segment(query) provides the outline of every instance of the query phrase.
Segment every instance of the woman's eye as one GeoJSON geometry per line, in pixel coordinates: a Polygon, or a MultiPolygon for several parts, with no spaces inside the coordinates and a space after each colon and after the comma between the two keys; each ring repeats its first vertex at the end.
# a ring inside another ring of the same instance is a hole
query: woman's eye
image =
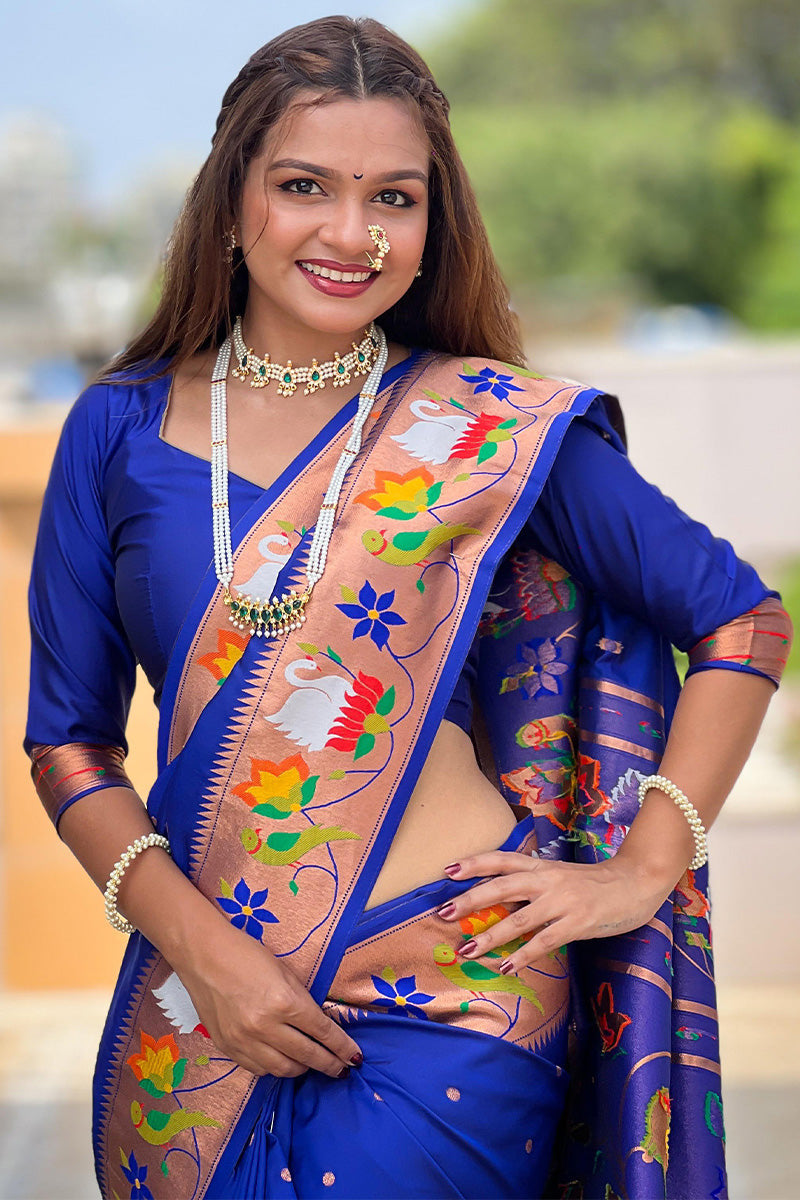
{"type": "Polygon", "coordinates": [[[299,195],[311,195],[315,194],[314,189],[321,193],[322,190],[316,181],[309,179],[294,179],[285,182],[279,185],[283,191],[299,195]]]}
{"type": "Polygon", "coordinates": [[[382,203],[390,206],[403,207],[409,207],[416,203],[408,194],[394,189],[388,189],[381,191],[376,198],[382,203]]]}

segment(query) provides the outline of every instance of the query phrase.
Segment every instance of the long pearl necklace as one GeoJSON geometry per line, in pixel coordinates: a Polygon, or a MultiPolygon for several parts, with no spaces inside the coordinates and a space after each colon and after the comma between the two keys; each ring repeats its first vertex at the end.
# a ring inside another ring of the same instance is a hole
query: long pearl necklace
{"type": "Polygon", "coordinates": [[[349,438],[334,469],[320,509],[309,551],[306,573],[307,584],[303,591],[292,590],[269,598],[235,595],[230,591],[233,569],[228,492],[227,391],[226,383],[231,360],[232,345],[230,336],[221,345],[212,374],[211,389],[211,478],[214,555],[216,575],[224,590],[224,604],[230,608],[229,620],[238,628],[245,629],[252,635],[272,637],[298,628],[305,620],[305,609],[314,587],[324,573],[328,547],[334,527],[338,501],[347,470],[360,450],[364,423],[377,398],[376,389],[384,371],[388,356],[387,342],[382,329],[373,325],[370,330],[376,357],[361,394],[349,438]]]}

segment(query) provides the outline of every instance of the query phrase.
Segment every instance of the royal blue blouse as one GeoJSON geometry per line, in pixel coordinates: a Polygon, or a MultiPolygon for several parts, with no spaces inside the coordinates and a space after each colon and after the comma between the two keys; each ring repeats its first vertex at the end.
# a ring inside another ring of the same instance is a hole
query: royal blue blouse
{"type": "MultiPolygon", "coordinates": [[[[127,746],[124,734],[138,660],[159,702],[171,649],[197,589],[213,559],[208,461],[167,443],[159,436],[172,377],[147,382],[97,384],[84,391],[66,418],[44,500],[30,587],[32,650],[30,703],[25,747],[83,742],[127,746]]],[[[591,591],[655,626],[683,651],[775,592],[767,589],[752,566],[737,557],[731,545],[682,512],[673,501],[639,475],[627,457],[614,446],[615,436],[604,411],[595,403],[587,416],[572,419],[526,528],[529,544],[558,562],[591,591]]],[[[444,716],[469,731],[471,716],[470,687],[476,672],[477,637],[444,716]]],[[[232,528],[264,491],[258,485],[231,472],[228,485],[232,528]]],[[[417,352],[385,374],[381,386],[396,381],[418,358],[417,352]]],[[[764,673],[735,662],[701,663],[692,670],[721,666],[764,673]]]]}

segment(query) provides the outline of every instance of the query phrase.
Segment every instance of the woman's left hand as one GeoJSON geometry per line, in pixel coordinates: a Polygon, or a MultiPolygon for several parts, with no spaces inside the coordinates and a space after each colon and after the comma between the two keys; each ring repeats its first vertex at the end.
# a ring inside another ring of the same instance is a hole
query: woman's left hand
{"type": "Polygon", "coordinates": [[[594,864],[567,863],[509,851],[497,851],[466,857],[456,869],[449,868],[446,873],[452,879],[491,876],[443,905],[438,914],[450,922],[499,903],[512,910],[509,915],[458,948],[461,956],[473,959],[533,932],[533,936],[506,958],[500,966],[504,973],[521,968],[575,940],[611,936],[633,930],[649,921],[673,888],[658,885],[651,873],[623,855],[594,864]]]}

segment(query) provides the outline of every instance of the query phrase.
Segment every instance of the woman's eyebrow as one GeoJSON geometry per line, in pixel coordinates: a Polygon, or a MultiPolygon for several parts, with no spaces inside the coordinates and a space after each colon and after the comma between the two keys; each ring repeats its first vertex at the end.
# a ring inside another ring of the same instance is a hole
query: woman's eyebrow
{"type": "MultiPolygon", "coordinates": [[[[279,169],[292,169],[319,176],[326,179],[337,179],[342,177],[340,173],[326,167],[301,160],[286,158],[272,162],[268,169],[272,171],[279,169]]],[[[426,172],[413,168],[398,170],[376,177],[376,182],[396,182],[409,179],[415,179],[426,185],[428,184],[428,176],[426,172]]]]}

